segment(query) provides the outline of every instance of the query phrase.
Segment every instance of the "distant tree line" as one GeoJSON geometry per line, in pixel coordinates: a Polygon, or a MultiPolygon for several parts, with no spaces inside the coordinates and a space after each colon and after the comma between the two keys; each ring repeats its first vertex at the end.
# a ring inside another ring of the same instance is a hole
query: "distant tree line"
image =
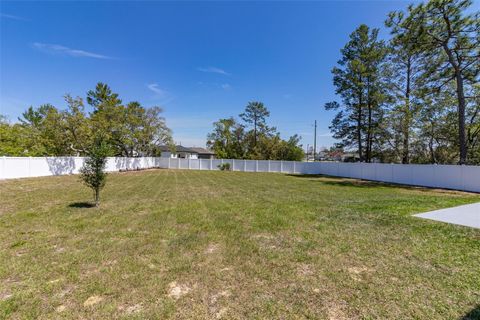
{"type": "Polygon", "coordinates": [[[392,36],[388,42],[378,38],[379,30],[361,24],[350,36],[350,40],[341,51],[342,56],[333,70],[333,82],[340,100],[327,103],[325,109],[338,111],[330,126],[334,137],[341,140],[338,146],[357,151],[360,160],[366,162],[376,161],[410,163],[480,164],[480,16],[478,12],[467,14],[473,2],[469,0],[431,0],[426,3],[409,6],[407,12],[391,12],[386,22],[392,36]]]}
{"type": "Polygon", "coordinates": [[[302,160],[304,157],[304,152],[300,144],[300,138],[297,134],[292,136],[287,140],[281,139],[280,134],[275,127],[271,127],[267,125],[267,119],[271,114],[262,102],[249,102],[244,112],[239,115],[241,122],[232,117],[219,120],[213,124],[214,128],[212,132],[207,135],[207,146],[215,151],[217,158],[244,159],[281,160],[302,160]]]}
{"type": "Polygon", "coordinates": [[[159,145],[172,144],[171,132],[166,125],[165,120],[161,115],[162,109],[158,107],[145,108],[139,102],[131,102],[124,104],[117,94],[113,92],[107,84],[97,83],[95,90],[87,91],[86,102],[93,110],[87,113],[85,109],[84,100],[79,97],[74,98],[69,95],[65,95],[66,109],[61,110],[50,104],[41,105],[37,108],[30,107],[22,115],[17,123],[12,124],[7,121],[5,117],[0,117],[0,155],[13,156],[83,156],[87,155],[96,141],[101,140],[108,146],[108,156],[153,156],[160,155],[159,145]]]}

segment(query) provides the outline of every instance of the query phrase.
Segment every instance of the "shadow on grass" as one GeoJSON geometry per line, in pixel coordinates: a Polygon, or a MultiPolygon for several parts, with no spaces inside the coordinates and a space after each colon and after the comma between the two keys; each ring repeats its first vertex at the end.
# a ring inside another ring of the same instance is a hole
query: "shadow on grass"
{"type": "Polygon", "coordinates": [[[480,304],[478,305],[468,313],[459,319],[460,320],[476,320],[480,319],[480,304]]]}
{"type": "MultiPolygon", "coordinates": [[[[299,178],[322,178],[335,179],[333,180],[323,180],[318,182],[327,185],[337,186],[352,187],[358,187],[367,188],[383,186],[393,186],[392,184],[388,184],[381,182],[370,181],[351,178],[347,178],[330,176],[324,175],[294,174],[288,174],[288,176],[299,178]]],[[[397,187],[400,185],[394,185],[397,187]]]]}
{"type": "Polygon", "coordinates": [[[453,193],[472,194],[476,194],[475,192],[471,192],[467,191],[451,189],[446,189],[424,186],[419,186],[409,185],[397,183],[377,181],[364,180],[357,178],[341,177],[316,174],[288,174],[288,176],[299,178],[326,178],[332,180],[322,180],[317,182],[326,185],[348,187],[366,188],[383,187],[399,188],[407,190],[413,190],[423,192],[429,192],[433,190],[437,192],[444,193],[453,193]]]}
{"type": "Polygon", "coordinates": [[[94,203],[86,202],[75,202],[68,205],[71,208],[94,208],[95,206],[95,204],[94,203]]]}

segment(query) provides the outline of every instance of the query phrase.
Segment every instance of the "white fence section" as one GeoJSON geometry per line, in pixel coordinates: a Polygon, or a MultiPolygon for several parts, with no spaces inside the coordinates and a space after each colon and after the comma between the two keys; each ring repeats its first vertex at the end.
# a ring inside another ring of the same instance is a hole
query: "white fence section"
{"type": "MultiPolygon", "coordinates": [[[[151,157],[135,158],[113,158],[108,158],[107,171],[133,170],[137,169],[158,168],[208,170],[219,170],[219,164],[230,163],[232,171],[255,172],[274,172],[296,174],[320,174],[410,185],[480,192],[480,166],[434,165],[414,165],[367,163],[311,162],[255,160],[209,159],[183,159],[151,157]]],[[[78,173],[83,163],[83,157],[2,157],[0,161],[0,179],[5,179],[72,174],[78,173]]]]}
{"type": "MultiPolygon", "coordinates": [[[[83,165],[84,157],[0,157],[0,179],[6,179],[32,177],[50,176],[59,175],[77,174],[83,165]]],[[[160,162],[161,158],[148,157],[140,158],[128,158],[118,157],[120,158],[109,157],[107,163],[106,170],[110,172],[125,170],[145,169],[147,168],[160,167],[160,162]]]]}

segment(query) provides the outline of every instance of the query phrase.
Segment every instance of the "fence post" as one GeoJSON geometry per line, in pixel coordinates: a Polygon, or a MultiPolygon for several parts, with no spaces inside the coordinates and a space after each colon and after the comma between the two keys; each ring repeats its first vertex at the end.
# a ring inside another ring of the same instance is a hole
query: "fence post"
{"type": "Polygon", "coordinates": [[[188,169],[191,169],[191,163],[190,165],[191,161],[190,156],[188,159],[188,169]]]}
{"type": "Polygon", "coordinates": [[[180,169],[180,162],[181,158],[177,158],[177,169],[180,169]]]}
{"type": "Polygon", "coordinates": [[[255,160],[255,172],[258,172],[258,160],[255,160]]]}
{"type": "Polygon", "coordinates": [[[168,167],[166,168],[170,169],[171,167],[171,157],[168,157],[168,167]]]}
{"type": "Polygon", "coordinates": [[[244,159],[243,162],[244,160],[244,170],[242,171],[246,172],[247,170],[247,160],[244,159]]]}
{"type": "Polygon", "coordinates": [[[395,181],[394,174],[394,164],[392,163],[390,164],[391,168],[391,178],[389,182],[393,182],[395,181]]]}
{"type": "Polygon", "coordinates": [[[28,159],[28,175],[29,177],[33,176],[31,174],[31,156],[29,156],[28,159]]]}
{"type": "Polygon", "coordinates": [[[293,161],[293,174],[297,173],[296,172],[296,161],[293,161]]]}
{"type": "Polygon", "coordinates": [[[213,170],[213,161],[211,157],[210,160],[209,167],[210,165],[209,170],[213,170]]]}
{"type": "Polygon", "coordinates": [[[283,173],[283,160],[280,160],[280,172],[283,173]]]}
{"type": "Polygon", "coordinates": [[[270,160],[266,160],[268,161],[268,172],[270,172],[270,160]]]}
{"type": "Polygon", "coordinates": [[[235,171],[235,159],[232,159],[232,171],[235,171]]]}
{"type": "Polygon", "coordinates": [[[2,169],[0,177],[0,179],[5,179],[6,174],[5,170],[6,172],[6,156],[3,156],[2,159],[2,169]]]}

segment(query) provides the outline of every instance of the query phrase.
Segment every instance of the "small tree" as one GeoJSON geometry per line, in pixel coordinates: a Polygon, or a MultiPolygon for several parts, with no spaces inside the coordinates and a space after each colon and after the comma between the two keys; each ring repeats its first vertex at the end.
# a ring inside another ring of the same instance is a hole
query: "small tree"
{"type": "Polygon", "coordinates": [[[88,156],[86,158],[83,166],[80,170],[81,176],[82,181],[90,188],[94,191],[94,196],[95,206],[99,206],[100,194],[101,189],[105,186],[107,173],[106,175],[105,170],[107,159],[109,153],[109,149],[107,145],[104,141],[100,139],[96,139],[88,152],[88,156]]]}

